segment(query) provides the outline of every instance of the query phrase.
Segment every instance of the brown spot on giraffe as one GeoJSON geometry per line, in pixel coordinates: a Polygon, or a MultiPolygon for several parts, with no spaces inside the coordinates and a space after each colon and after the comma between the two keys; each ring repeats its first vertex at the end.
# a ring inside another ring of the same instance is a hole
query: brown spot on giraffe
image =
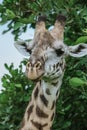
{"type": "Polygon", "coordinates": [[[35,100],[38,96],[39,91],[38,87],[37,87],[34,93],[35,100]]]}
{"type": "Polygon", "coordinates": [[[40,98],[41,100],[46,107],[48,106],[48,101],[44,95],[42,94],[41,93],[40,98]]]}
{"type": "Polygon", "coordinates": [[[34,105],[33,105],[29,106],[29,107],[27,111],[28,115],[27,120],[29,120],[29,118],[33,110],[34,105]]]}
{"type": "Polygon", "coordinates": [[[49,95],[51,95],[49,88],[46,89],[46,94],[49,95]]]}
{"type": "Polygon", "coordinates": [[[55,99],[52,104],[51,110],[53,110],[55,106],[55,99]]]}
{"type": "Polygon", "coordinates": [[[43,109],[42,111],[37,105],[36,107],[36,113],[38,117],[43,118],[48,118],[48,113],[47,115],[44,111],[43,113],[43,109]]]}
{"type": "Polygon", "coordinates": [[[54,117],[55,114],[53,113],[50,120],[53,121],[54,117]]]}
{"type": "Polygon", "coordinates": [[[43,126],[44,127],[48,125],[48,123],[43,124],[43,125],[37,122],[34,122],[33,120],[31,121],[34,126],[39,130],[43,130],[43,126]]]}

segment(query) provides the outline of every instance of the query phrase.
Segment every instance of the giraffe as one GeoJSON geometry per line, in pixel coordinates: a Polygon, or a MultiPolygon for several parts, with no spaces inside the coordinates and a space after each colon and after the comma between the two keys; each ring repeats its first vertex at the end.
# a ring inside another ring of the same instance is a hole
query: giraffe
{"type": "Polygon", "coordinates": [[[26,69],[25,73],[28,79],[30,79],[34,81],[35,82],[35,86],[32,93],[30,102],[29,103],[25,111],[25,112],[21,126],[20,130],[51,130],[53,122],[55,116],[56,106],[56,102],[58,98],[60,91],[60,89],[66,66],[65,57],[70,56],[77,57],[81,57],[87,55],[87,44],[83,43],[82,43],[78,45],[71,46],[67,46],[63,41],[64,33],[64,28],[66,19],[65,16],[61,15],[58,15],[56,20],[54,24],[54,28],[51,30],[50,31],[46,29],[45,24],[46,19],[44,16],[40,16],[37,21],[33,40],[29,42],[23,41],[24,40],[18,41],[16,41],[14,45],[18,50],[18,51],[26,56],[29,56],[29,59],[26,65],[26,69]]]}

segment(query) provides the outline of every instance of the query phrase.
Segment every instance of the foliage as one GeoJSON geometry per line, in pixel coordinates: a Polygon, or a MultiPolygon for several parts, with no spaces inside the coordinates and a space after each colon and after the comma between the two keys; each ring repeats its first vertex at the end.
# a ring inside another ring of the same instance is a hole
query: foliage
{"type": "Polygon", "coordinates": [[[83,35],[87,35],[87,29],[85,28],[87,23],[87,1],[85,0],[84,1],[78,0],[46,0],[48,1],[42,0],[3,0],[3,2],[4,3],[0,4],[0,25],[6,24],[7,22],[7,29],[2,33],[5,33],[11,30],[12,34],[14,34],[16,39],[20,34],[21,34],[27,30],[29,26],[35,28],[36,18],[37,20],[38,15],[46,15],[47,17],[47,27],[51,26],[54,22],[55,18],[56,18],[57,14],[61,13],[65,15],[67,17],[66,28],[67,26],[65,33],[66,31],[66,37],[68,36],[68,40],[66,39],[66,42],[71,43],[69,42],[75,41],[75,39],[82,35],[83,32],[83,35]]]}
{"type": "MultiPolygon", "coordinates": [[[[42,15],[46,15],[47,17],[47,24],[46,22],[47,27],[51,26],[53,24],[57,14],[61,13],[67,16],[67,20],[65,30],[65,36],[64,40],[68,45],[77,44],[81,42],[87,42],[87,27],[86,29],[87,21],[87,1],[85,0],[84,1],[78,0],[46,0],[48,1],[40,0],[3,0],[3,2],[0,6],[0,25],[3,25],[7,23],[7,30],[4,31],[3,34],[9,31],[11,31],[14,35],[16,39],[21,33],[26,32],[26,30],[30,27],[28,26],[35,28],[35,26],[36,20],[39,14],[42,15]]],[[[69,57],[66,60],[67,64],[68,62],[63,82],[65,83],[63,85],[62,83],[61,91],[58,102],[57,103],[57,108],[56,117],[54,121],[53,129],[56,130],[87,130],[87,76],[87,56],[84,57],[79,59],[76,59],[69,57]],[[73,86],[70,84],[73,83],[73,86]]],[[[8,70],[9,74],[5,74],[2,78],[2,84],[4,88],[4,89],[0,95],[0,130],[16,130],[18,129],[26,107],[30,98],[30,96],[32,92],[33,86],[34,86],[32,82],[26,78],[23,72],[23,66],[25,65],[26,61],[22,61],[24,62],[21,62],[18,69],[15,69],[13,64],[12,63],[9,67],[6,63],[4,67],[8,70]]]]}
{"type": "Polygon", "coordinates": [[[27,80],[24,74],[22,69],[24,68],[22,67],[24,63],[25,62],[22,62],[19,67],[19,69],[15,69],[13,64],[12,63],[9,67],[6,63],[5,66],[5,67],[9,72],[9,74],[5,74],[2,79],[2,81],[4,89],[0,95],[0,130],[17,130],[19,126],[21,120],[23,116],[25,109],[26,108],[28,103],[30,99],[30,96],[32,92],[33,87],[33,83],[31,81],[27,80]]]}

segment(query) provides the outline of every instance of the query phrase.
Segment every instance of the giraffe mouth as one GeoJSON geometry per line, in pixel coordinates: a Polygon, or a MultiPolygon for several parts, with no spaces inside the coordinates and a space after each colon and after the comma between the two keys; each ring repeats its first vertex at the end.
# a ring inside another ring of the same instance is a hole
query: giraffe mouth
{"type": "Polygon", "coordinates": [[[42,75],[35,79],[31,79],[36,82],[37,82],[41,80],[42,78],[43,80],[44,72],[42,75]]]}
{"type": "Polygon", "coordinates": [[[37,80],[37,81],[41,79],[44,74],[44,71],[43,70],[39,70],[35,71],[37,70],[30,71],[32,70],[28,71],[30,70],[27,71],[26,69],[25,75],[26,75],[28,79],[33,80],[37,80]]]}

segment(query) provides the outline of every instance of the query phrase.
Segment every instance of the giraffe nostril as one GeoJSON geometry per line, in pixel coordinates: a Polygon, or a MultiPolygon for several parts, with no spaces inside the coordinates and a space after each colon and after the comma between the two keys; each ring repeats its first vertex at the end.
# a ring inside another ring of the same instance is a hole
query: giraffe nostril
{"type": "Polygon", "coordinates": [[[31,63],[29,61],[26,65],[27,70],[29,67],[31,67],[31,63]]]}
{"type": "Polygon", "coordinates": [[[41,66],[41,62],[39,60],[35,65],[35,66],[38,70],[41,66]]]}

